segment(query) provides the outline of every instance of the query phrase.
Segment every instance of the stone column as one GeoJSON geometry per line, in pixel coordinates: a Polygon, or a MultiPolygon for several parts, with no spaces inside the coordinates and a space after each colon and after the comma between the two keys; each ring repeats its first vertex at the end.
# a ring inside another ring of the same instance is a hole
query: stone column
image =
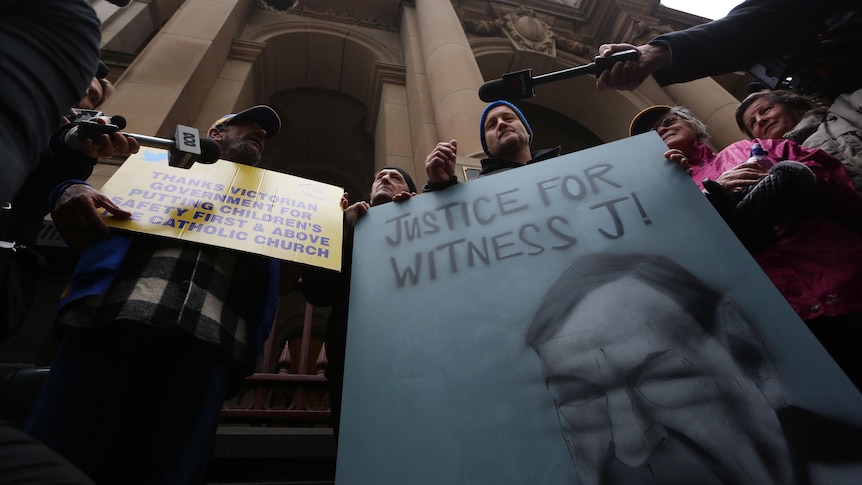
{"type": "Polygon", "coordinates": [[[414,163],[412,139],[410,129],[408,98],[405,86],[405,72],[403,67],[378,63],[375,66],[375,85],[380,86],[378,100],[378,113],[374,130],[375,136],[375,160],[374,167],[375,173],[386,166],[395,166],[405,169],[416,182],[424,178],[424,166],[414,163]]]}
{"type": "Polygon", "coordinates": [[[253,9],[252,0],[187,0],[171,18],[118,81],[116,95],[103,106],[103,111],[113,113],[135,113],[135,117],[129,117],[127,131],[159,136],[171,136],[177,124],[193,125],[200,113],[213,85],[226,63],[232,44],[253,9]]]}
{"type": "Polygon", "coordinates": [[[255,73],[254,66],[266,46],[262,43],[233,39],[230,54],[218,76],[212,84],[206,99],[196,117],[191,118],[195,121],[194,126],[201,130],[201,136],[205,136],[212,123],[225,114],[242,110],[257,104],[254,90],[255,84],[255,73]]]}
{"type": "Polygon", "coordinates": [[[484,81],[466,36],[450,0],[416,0],[416,15],[430,97],[436,123],[439,140],[458,139],[460,156],[482,153],[479,139],[479,119],[485,104],[478,97],[478,89],[484,81]]]}

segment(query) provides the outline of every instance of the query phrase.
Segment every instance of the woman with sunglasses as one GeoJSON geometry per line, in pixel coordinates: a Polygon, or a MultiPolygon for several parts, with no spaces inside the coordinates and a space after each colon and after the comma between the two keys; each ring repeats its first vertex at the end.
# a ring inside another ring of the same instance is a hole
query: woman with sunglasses
{"type": "Polygon", "coordinates": [[[678,106],[656,105],[643,110],[632,120],[629,131],[631,136],[655,130],[662,139],[669,149],[665,154],[666,158],[683,166],[696,181],[700,171],[714,160],[716,153],[708,143],[710,137],[704,124],[693,115],[688,109],[678,106]]]}

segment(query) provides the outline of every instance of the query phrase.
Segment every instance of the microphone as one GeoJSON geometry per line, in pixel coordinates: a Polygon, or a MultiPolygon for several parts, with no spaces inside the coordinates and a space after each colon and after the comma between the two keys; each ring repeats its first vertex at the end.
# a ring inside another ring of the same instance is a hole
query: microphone
{"type": "MultiPolygon", "coordinates": [[[[207,164],[215,163],[221,157],[221,147],[214,141],[207,138],[200,138],[198,129],[182,125],[177,125],[174,138],[170,139],[127,133],[123,135],[136,139],[141,146],[165,149],[169,151],[169,165],[186,169],[190,168],[195,162],[207,164]]],[[[111,136],[126,127],[126,119],[121,115],[110,116],[111,123],[107,124],[100,123],[86,119],[82,121],[75,121],[76,130],[70,131],[67,137],[76,136],[78,140],[93,139],[103,134],[111,136]]],[[[95,116],[102,116],[100,112],[95,116]]]]}
{"type": "MultiPolygon", "coordinates": [[[[165,149],[169,150],[169,166],[188,169],[195,163],[211,164],[216,162],[221,157],[221,149],[218,143],[208,138],[192,138],[186,135],[172,139],[168,139],[142,135],[126,133],[125,135],[133,138],[143,146],[165,149]],[[183,141],[178,143],[178,139],[183,141]]],[[[177,125],[179,129],[183,125],[177,125]]]]}
{"type": "Polygon", "coordinates": [[[132,0],[107,0],[108,2],[117,6],[121,8],[123,8],[127,6],[131,3],[132,0]]]}
{"type": "Polygon", "coordinates": [[[634,49],[624,51],[617,52],[608,57],[596,56],[593,62],[585,65],[545,74],[533,77],[530,69],[504,74],[502,78],[486,82],[479,88],[478,93],[481,100],[487,102],[502,100],[514,101],[535,96],[534,86],[541,84],[586,74],[593,74],[597,77],[603,72],[612,68],[617,62],[636,61],[640,53],[634,49]]]}

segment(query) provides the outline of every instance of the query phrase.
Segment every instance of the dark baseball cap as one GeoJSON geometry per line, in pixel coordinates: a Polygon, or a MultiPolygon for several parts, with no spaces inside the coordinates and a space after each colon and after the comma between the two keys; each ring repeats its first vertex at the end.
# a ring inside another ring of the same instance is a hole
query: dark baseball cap
{"type": "Polygon", "coordinates": [[[276,135],[280,132],[282,125],[280,118],[276,112],[270,107],[266,105],[258,105],[234,114],[227,114],[218,119],[212,126],[213,129],[220,125],[228,125],[245,120],[253,121],[259,125],[266,131],[266,138],[270,138],[276,135]]]}

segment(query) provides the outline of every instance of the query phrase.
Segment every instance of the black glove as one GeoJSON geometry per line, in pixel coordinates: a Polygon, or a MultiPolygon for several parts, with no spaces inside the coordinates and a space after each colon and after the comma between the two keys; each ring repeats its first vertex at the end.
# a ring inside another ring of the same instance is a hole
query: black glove
{"type": "Polygon", "coordinates": [[[766,176],[753,186],[737,193],[728,191],[715,181],[705,178],[702,183],[708,199],[744,245],[750,250],[756,250],[769,244],[774,238],[774,226],[794,215],[808,203],[816,190],[816,179],[811,169],[801,163],[793,161],[782,161],[771,167],[766,176]]]}
{"type": "Polygon", "coordinates": [[[792,216],[809,203],[816,191],[816,178],[810,168],[803,164],[795,161],[782,161],[771,167],[767,175],[756,184],[743,198],[736,207],[734,212],[739,223],[746,225],[773,226],[792,216]]]}
{"type": "Polygon", "coordinates": [[[711,179],[707,178],[702,181],[703,186],[706,191],[705,195],[709,201],[725,221],[730,225],[736,206],[740,200],[732,193],[723,188],[719,183],[711,179]]]}

